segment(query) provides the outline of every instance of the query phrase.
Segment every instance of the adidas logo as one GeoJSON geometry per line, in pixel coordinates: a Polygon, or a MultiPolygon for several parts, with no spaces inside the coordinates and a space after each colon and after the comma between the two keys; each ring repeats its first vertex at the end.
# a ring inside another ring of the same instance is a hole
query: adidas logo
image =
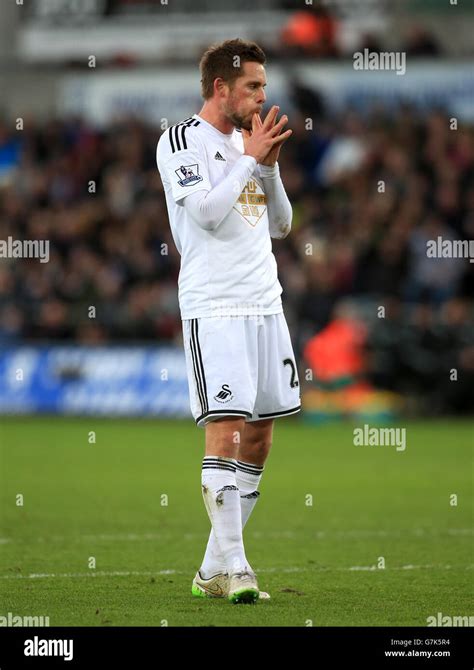
{"type": "Polygon", "coordinates": [[[226,159],[221,155],[219,151],[217,151],[214,157],[217,160],[226,161],[226,159]]]}

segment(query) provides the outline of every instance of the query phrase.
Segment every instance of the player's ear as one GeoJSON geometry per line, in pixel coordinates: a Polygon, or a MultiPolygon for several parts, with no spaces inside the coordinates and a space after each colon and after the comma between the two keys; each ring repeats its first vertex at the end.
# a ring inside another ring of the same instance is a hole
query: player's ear
{"type": "Polygon", "coordinates": [[[219,77],[214,80],[214,92],[218,94],[220,96],[224,95],[226,92],[227,83],[221,78],[219,77]]]}

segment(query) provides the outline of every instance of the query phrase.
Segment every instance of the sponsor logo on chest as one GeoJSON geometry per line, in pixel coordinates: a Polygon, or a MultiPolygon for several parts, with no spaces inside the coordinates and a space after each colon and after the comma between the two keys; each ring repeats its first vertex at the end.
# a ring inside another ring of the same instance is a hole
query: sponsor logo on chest
{"type": "Polygon", "coordinates": [[[254,179],[250,179],[247,183],[233,208],[252,226],[255,227],[263,215],[266,209],[266,196],[261,185],[254,179]]]}

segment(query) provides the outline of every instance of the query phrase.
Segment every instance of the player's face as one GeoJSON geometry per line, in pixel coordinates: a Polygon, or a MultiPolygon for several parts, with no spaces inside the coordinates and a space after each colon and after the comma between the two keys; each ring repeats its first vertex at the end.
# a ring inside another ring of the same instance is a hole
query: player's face
{"type": "Polygon", "coordinates": [[[237,128],[252,129],[252,117],[255,112],[260,113],[266,98],[264,88],[266,84],[265,68],[260,63],[254,62],[245,62],[243,65],[243,74],[236,79],[224,103],[224,112],[226,116],[237,128]]]}

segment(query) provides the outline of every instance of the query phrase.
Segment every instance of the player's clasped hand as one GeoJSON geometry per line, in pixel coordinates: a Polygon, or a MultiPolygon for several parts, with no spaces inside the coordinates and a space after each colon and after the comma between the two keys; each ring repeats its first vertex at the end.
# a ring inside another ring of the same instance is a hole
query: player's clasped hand
{"type": "Polygon", "coordinates": [[[282,133],[282,130],[288,121],[288,117],[284,114],[276,124],[279,107],[274,105],[268,113],[263,123],[258,113],[255,113],[252,118],[252,132],[242,129],[244,144],[244,154],[252,156],[256,159],[258,163],[265,165],[274,165],[278,158],[281,147],[286,140],[292,133],[291,128],[282,133]]]}

